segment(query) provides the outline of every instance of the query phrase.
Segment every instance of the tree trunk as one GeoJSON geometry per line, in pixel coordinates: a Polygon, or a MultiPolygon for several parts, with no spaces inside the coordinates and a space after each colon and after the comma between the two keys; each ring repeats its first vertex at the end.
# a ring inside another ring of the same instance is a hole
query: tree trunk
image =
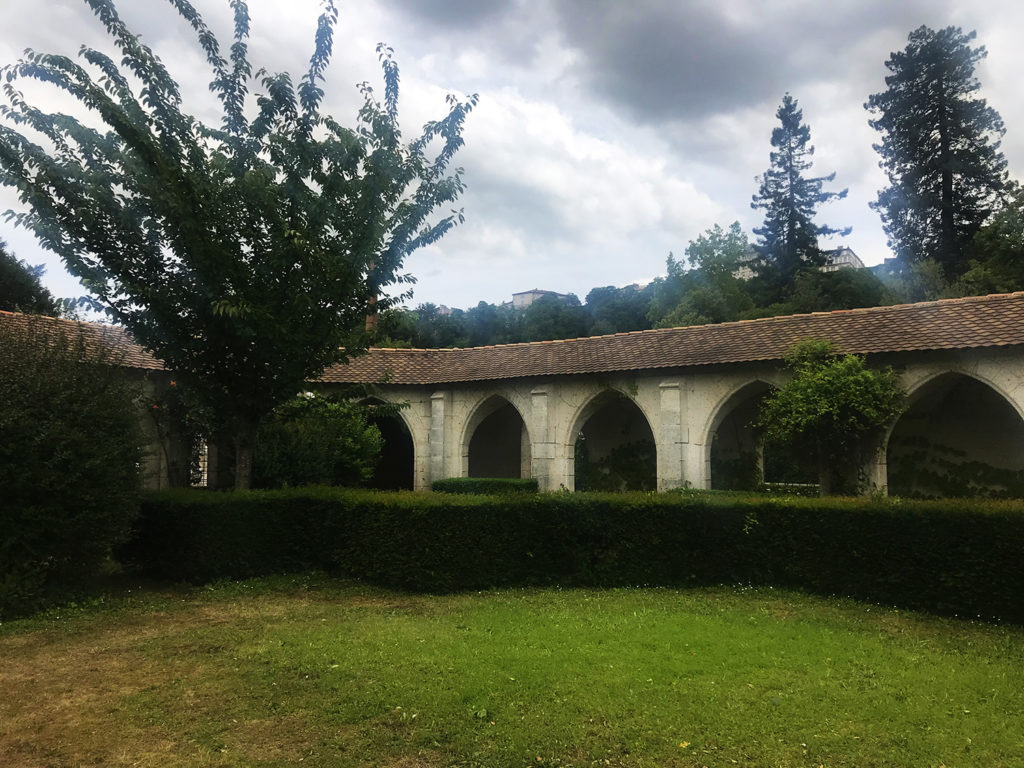
{"type": "Polygon", "coordinates": [[[946,278],[951,280],[955,275],[959,258],[959,251],[955,227],[955,209],[950,131],[948,111],[945,101],[945,84],[940,80],[939,129],[939,139],[941,182],[940,223],[940,250],[939,255],[946,278]]]}
{"type": "Polygon", "coordinates": [[[234,487],[237,492],[251,489],[253,454],[253,449],[255,438],[255,426],[248,422],[243,422],[237,429],[235,437],[235,483],[234,487]]]}

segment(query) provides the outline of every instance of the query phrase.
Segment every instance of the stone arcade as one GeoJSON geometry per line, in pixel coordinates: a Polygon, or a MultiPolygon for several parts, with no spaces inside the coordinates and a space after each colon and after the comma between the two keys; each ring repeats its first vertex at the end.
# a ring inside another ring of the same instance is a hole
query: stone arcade
{"type": "MultiPolygon", "coordinates": [[[[399,486],[426,490],[435,479],[464,476],[534,477],[543,490],[575,489],[574,445],[581,434],[597,459],[618,447],[646,439],[655,446],[658,489],[722,487],[717,468],[739,455],[759,455],[758,441],[749,426],[760,397],[787,379],[780,359],[801,339],[829,339],[842,351],[865,355],[871,365],[891,365],[898,371],[909,397],[909,409],[890,429],[880,452],[859,469],[867,487],[929,491],[929,462],[951,466],[992,467],[1003,473],[1024,473],[1024,292],[904,305],[771,318],[707,326],[654,330],[579,339],[448,350],[375,349],[345,365],[336,365],[310,386],[328,389],[350,383],[373,383],[384,400],[409,403],[397,423],[385,425],[385,464],[399,486]],[[897,482],[890,467],[913,465],[897,482]]],[[[151,378],[167,375],[160,364],[115,329],[80,323],[99,343],[119,349],[125,366],[151,378]]],[[[148,486],[168,485],[169,449],[151,450],[146,476],[148,486]]],[[[23,322],[23,316],[0,312],[0,323],[23,322]]]]}
{"type": "MultiPolygon", "coordinates": [[[[434,479],[464,476],[536,477],[542,490],[575,489],[574,444],[582,432],[600,454],[645,435],[656,444],[658,490],[686,485],[696,488],[716,488],[715,459],[758,449],[749,425],[759,398],[787,379],[780,359],[801,339],[829,339],[843,352],[867,355],[869,364],[894,366],[909,397],[909,409],[892,427],[881,451],[859,470],[867,486],[882,489],[889,485],[888,464],[904,457],[914,444],[930,443],[953,452],[960,463],[972,462],[1014,472],[1024,471],[1024,293],[1018,293],[610,335],[580,339],[449,350],[375,349],[347,365],[332,367],[323,377],[324,384],[388,382],[378,386],[386,400],[410,403],[401,417],[414,445],[408,485],[425,490],[434,479]]],[[[921,478],[905,480],[924,490],[921,478]]]]}

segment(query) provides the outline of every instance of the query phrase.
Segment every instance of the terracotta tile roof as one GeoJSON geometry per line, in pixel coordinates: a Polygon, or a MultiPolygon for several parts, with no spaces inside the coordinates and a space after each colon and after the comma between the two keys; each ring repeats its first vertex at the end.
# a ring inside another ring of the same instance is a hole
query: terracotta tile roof
{"type": "Polygon", "coordinates": [[[0,324],[5,328],[11,328],[26,331],[31,324],[59,332],[70,334],[81,333],[88,348],[105,350],[115,360],[125,367],[149,370],[163,370],[163,363],[133,341],[123,327],[94,323],[72,321],[36,315],[28,315],[4,311],[0,311],[0,324]]]}
{"type": "MultiPolygon", "coordinates": [[[[321,380],[328,383],[375,383],[385,380],[397,384],[427,385],[531,377],[676,368],[781,359],[797,341],[810,338],[832,340],[841,351],[859,354],[1024,345],[1024,292],[901,305],[788,316],[692,327],[651,330],[585,338],[458,349],[371,349],[367,354],[328,369],[321,380]]],[[[81,329],[89,342],[114,351],[127,367],[154,370],[164,369],[162,363],[132,341],[123,328],[39,317],[39,322],[81,329]]],[[[0,325],[26,326],[31,316],[0,311],[0,325]]]]}
{"type": "Polygon", "coordinates": [[[841,351],[859,354],[1024,345],[1024,292],[901,305],[786,316],[701,326],[652,330],[576,339],[447,350],[374,349],[346,364],[332,366],[323,376],[324,382],[371,383],[386,379],[394,384],[435,384],[543,376],[675,368],[781,359],[797,341],[810,338],[831,340],[841,351]]]}

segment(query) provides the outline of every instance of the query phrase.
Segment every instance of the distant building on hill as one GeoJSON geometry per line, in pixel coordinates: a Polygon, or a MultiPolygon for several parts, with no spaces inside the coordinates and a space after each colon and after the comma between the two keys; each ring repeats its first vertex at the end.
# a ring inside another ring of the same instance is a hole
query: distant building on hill
{"type": "Polygon", "coordinates": [[[845,268],[864,269],[865,265],[861,259],[857,256],[853,250],[848,247],[841,247],[826,253],[827,259],[826,264],[819,268],[823,272],[833,272],[845,268]]]}
{"type": "MultiPolygon", "coordinates": [[[[826,257],[826,263],[818,268],[823,272],[834,272],[844,268],[865,269],[865,265],[852,249],[848,247],[843,246],[830,251],[823,251],[826,257]]],[[[751,246],[740,260],[741,264],[732,274],[736,277],[743,280],[750,280],[754,275],[754,271],[746,264],[756,259],[756,250],[751,246]]]]}
{"type": "Polygon", "coordinates": [[[512,306],[516,309],[525,309],[544,296],[549,296],[561,299],[567,299],[569,294],[563,294],[552,291],[536,289],[515,293],[512,296],[512,306]]]}

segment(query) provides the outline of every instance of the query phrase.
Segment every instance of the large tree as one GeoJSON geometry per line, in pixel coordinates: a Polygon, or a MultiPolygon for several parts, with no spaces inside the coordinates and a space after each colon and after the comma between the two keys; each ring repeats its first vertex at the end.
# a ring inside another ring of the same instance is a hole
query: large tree
{"type": "Polygon", "coordinates": [[[872,207],[880,213],[889,242],[904,268],[927,259],[936,260],[948,281],[955,279],[968,268],[964,248],[993,211],[1007,184],[1006,162],[999,148],[1004,128],[999,114],[982,99],[975,97],[980,85],[974,73],[976,63],[986,56],[985,47],[971,47],[976,33],[965,33],[956,26],[936,31],[923,26],[910,33],[907,48],[891,55],[887,62],[886,91],[872,95],[864,106],[874,117],[869,123],[883,135],[876,147],[891,185],[880,192],[872,207]]]}
{"type": "Polygon", "coordinates": [[[85,0],[111,37],[119,62],[97,49],[81,48],[82,65],[65,56],[27,52],[21,61],[4,69],[7,125],[0,125],[0,182],[16,188],[27,210],[13,217],[61,257],[70,272],[83,280],[115,319],[167,364],[236,439],[236,488],[249,486],[253,436],[261,419],[329,365],[365,349],[364,319],[373,304],[384,310],[394,301],[381,294],[384,287],[411,280],[399,271],[408,253],[441,237],[461,216],[457,212],[432,220],[433,210],[454,200],[463,189],[459,171],[449,167],[475,96],[464,103],[450,96],[447,117],[427,124],[421,136],[405,144],[397,123],[399,73],[388,48],[378,47],[385,83],[381,102],[367,83],[360,86],[364,101],[353,129],[322,113],[323,77],[331,57],[337,13],[333,0],[324,0],[308,70],[297,83],[286,73],[255,72],[248,58],[249,16],[245,0],[230,0],[234,15],[233,41],[226,53],[189,0],[167,0],[193,30],[214,75],[210,86],[224,110],[220,126],[206,125],[183,109],[181,91],[161,60],[123,24],[111,0],[85,0]],[[88,121],[42,111],[30,104],[14,86],[22,78],[48,82],[75,98],[91,114],[88,121]],[[246,97],[253,87],[260,91],[253,102],[246,97]],[[93,129],[97,117],[105,130],[93,129]]]}
{"type": "Polygon", "coordinates": [[[847,196],[847,189],[836,192],[823,191],[824,183],[834,181],[835,172],[826,176],[812,177],[806,175],[811,167],[814,147],[810,145],[810,131],[794,98],[787,92],[776,114],[781,124],[772,131],[771,141],[770,168],[758,179],[759,189],[752,199],[752,208],[766,211],[763,226],[753,230],[758,239],[755,248],[758,257],[753,263],[757,276],[768,285],[775,301],[791,285],[798,270],[825,264],[826,254],[818,248],[818,237],[837,234],[846,236],[851,230],[815,224],[813,220],[819,207],[826,202],[847,196]]]}

